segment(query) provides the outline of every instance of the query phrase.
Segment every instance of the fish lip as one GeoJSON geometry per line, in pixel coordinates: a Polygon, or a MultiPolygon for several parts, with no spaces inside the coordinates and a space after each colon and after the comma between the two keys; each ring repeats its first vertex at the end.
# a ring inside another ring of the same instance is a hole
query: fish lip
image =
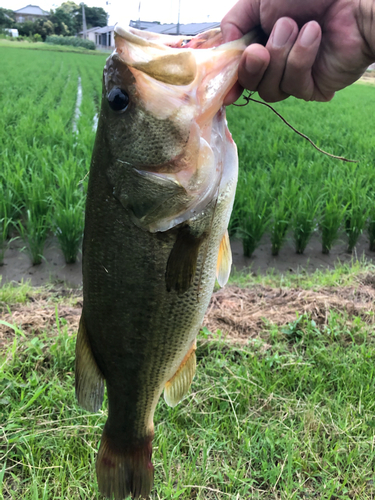
{"type": "MultiPolygon", "coordinates": [[[[205,33],[210,33],[213,35],[220,33],[220,28],[215,28],[199,34],[195,36],[169,35],[155,33],[136,29],[129,26],[125,27],[117,23],[114,29],[115,37],[118,36],[129,42],[146,47],[152,47],[163,50],[181,50],[183,47],[182,42],[186,40],[191,40],[205,33]],[[170,45],[167,41],[172,42],[170,45]]],[[[188,47],[183,50],[216,51],[222,51],[233,49],[244,50],[250,43],[262,42],[262,35],[261,30],[255,28],[238,40],[223,43],[215,47],[205,48],[196,48],[188,47]]]]}

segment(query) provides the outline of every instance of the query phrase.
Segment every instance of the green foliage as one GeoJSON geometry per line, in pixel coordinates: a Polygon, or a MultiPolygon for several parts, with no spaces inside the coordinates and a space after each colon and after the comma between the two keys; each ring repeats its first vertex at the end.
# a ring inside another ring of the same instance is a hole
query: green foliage
{"type": "MultiPolygon", "coordinates": [[[[5,249],[11,236],[10,228],[18,228],[18,236],[22,236],[32,262],[40,262],[46,237],[59,227],[71,251],[65,249],[63,241],[58,238],[68,260],[73,260],[77,254],[82,232],[82,220],[86,189],[86,177],[89,167],[95,135],[92,125],[94,116],[99,110],[101,91],[101,76],[106,56],[95,56],[60,52],[58,57],[52,52],[13,48],[9,49],[0,46],[0,56],[4,70],[0,75],[0,100],[2,111],[0,115],[0,198],[6,204],[6,220],[2,222],[1,232],[7,225],[8,231],[0,246],[0,253],[5,249]],[[72,123],[75,107],[79,73],[82,81],[83,98],[80,116],[77,123],[78,134],[72,133],[72,123]],[[10,93],[15,99],[9,99],[10,93]]],[[[0,212],[0,220],[5,217],[0,212]]]]}
{"type": "Polygon", "coordinates": [[[271,200],[267,190],[269,180],[267,174],[261,175],[257,177],[253,176],[252,172],[241,171],[239,183],[235,201],[236,205],[235,212],[238,218],[236,222],[237,230],[237,234],[242,238],[244,255],[250,257],[258,245],[263,235],[269,226],[270,222],[270,210],[271,200]]]}
{"type": "Polygon", "coordinates": [[[368,194],[367,177],[360,177],[354,176],[347,180],[346,200],[347,208],[345,219],[345,228],[348,239],[348,252],[351,254],[359,238],[364,231],[370,210],[369,202],[367,192],[368,194]]]}
{"type": "Polygon", "coordinates": [[[298,194],[292,216],[292,224],[296,253],[301,254],[303,253],[310,239],[317,227],[317,214],[319,210],[319,194],[316,189],[312,191],[310,186],[302,188],[298,194]]]}
{"type": "Polygon", "coordinates": [[[83,47],[90,50],[95,50],[95,45],[93,41],[72,36],[63,36],[51,35],[46,38],[46,43],[50,44],[61,45],[70,45],[76,47],[83,47]]]}
{"type": "MultiPolygon", "coordinates": [[[[99,7],[90,7],[85,4],[85,11],[86,23],[88,28],[97,27],[102,27],[107,26],[108,15],[103,8],[99,7]]],[[[78,31],[81,31],[82,25],[82,8],[80,5],[75,16],[76,22],[79,28],[78,31]]]]}
{"type": "MultiPolygon", "coordinates": [[[[72,1],[68,1],[63,3],[53,11],[49,17],[54,26],[55,34],[64,36],[69,35],[74,35],[82,31],[82,6],[76,4],[72,1]]],[[[89,7],[85,4],[85,14],[87,26],[89,28],[98,26],[102,27],[107,25],[108,14],[100,7],[89,7]]]]}
{"type": "MultiPolygon", "coordinates": [[[[73,36],[82,31],[82,6],[70,1],[63,3],[54,10],[51,10],[49,15],[45,18],[32,21],[27,21],[20,23],[14,22],[14,12],[11,10],[0,8],[0,30],[6,28],[16,28],[21,36],[31,38],[39,34],[43,41],[50,35],[73,36]]],[[[107,25],[108,14],[100,7],[89,7],[85,4],[85,11],[87,27],[102,27],[107,25]]]]}
{"type": "Polygon", "coordinates": [[[6,28],[13,28],[14,22],[14,11],[9,9],[7,9],[0,7],[0,30],[6,28]]]}
{"type": "MultiPolygon", "coordinates": [[[[253,213],[262,214],[264,209],[264,197],[268,197],[267,209],[271,214],[271,223],[266,230],[273,238],[273,252],[277,253],[287,238],[293,238],[297,252],[303,252],[312,233],[319,227],[323,252],[329,252],[333,244],[343,237],[348,227],[347,237],[352,240],[348,246],[353,247],[367,225],[367,232],[371,232],[368,211],[373,199],[374,171],[372,153],[375,143],[372,132],[373,110],[375,106],[375,87],[358,84],[337,93],[334,100],[324,105],[317,103],[307,103],[291,98],[274,105],[275,109],[300,131],[306,134],[322,148],[335,154],[359,160],[358,164],[345,163],[324,156],[286,126],[281,120],[265,107],[252,102],[246,107],[229,107],[227,111],[229,128],[238,147],[240,172],[238,189],[231,221],[231,232],[241,237],[246,247],[249,220],[254,221],[253,213]],[[262,186],[263,195],[259,193],[259,181],[262,177],[268,180],[262,186]],[[348,197],[349,189],[353,189],[353,203],[348,197]],[[254,199],[259,199],[258,207],[254,206],[254,199]]],[[[259,239],[250,247],[252,252],[259,239]]]]}
{"type": "Polygon", "coordinates": [[[367,231],[369,239],[369,247],[371,251],[375,251],[375,202],[374,193],[372,190],[369,197],[369,218],[368,222],[367,231]]]}
{"type": "Polygon", "coordinates": [[[60,187],[54,196],[53,205],[53,221],[54,231],[58,239],[61,248],[63,252],[66,263],[72,263],[76,262],[77,256],[83,236],[84,222],[84,200],[82,196],[82,191],[76,186],[72,185],[71,180],[66,176],[66,172],[62,171],[63,177],[58,173],[60,187]]]}
{"type": "MultiPolygon", "coordinates": [[[[372,481],[375,459],[372,447],[375,435],[373,408],[375,347],[372,325],[355,316],[350,318],[344,313],[328,310],[325,321],[319,324],[304,314],[281,326],[265,324],[257,336],[239,347],[225,342],[220,332],[212,334],[206,329],[198,337],[197,372],[190,392],[176,408],[169,408],[161,398],[156,410],[153,460],[155,468],[155,484],[150,499],[207,500],[227,499],[316,498],[327,500],[334,498],[370,500],[375,493],[372,481]]],[[[11,323],[14,334],[6,346],[0,362],[0,405],[2,417],[2,463],[0,467],[2,495],[8,499],[99,498],[95,476],[95,460],[99,442],[107,414],[107,399],[99,412],[92,414],[81,409],[76,403],[74,393],[74,360],[75,338],[55,306],[55,321],[45,332],[27,334],[11,323]]],[[[23,286],[22,302],[30,291],[23,286]]]]}

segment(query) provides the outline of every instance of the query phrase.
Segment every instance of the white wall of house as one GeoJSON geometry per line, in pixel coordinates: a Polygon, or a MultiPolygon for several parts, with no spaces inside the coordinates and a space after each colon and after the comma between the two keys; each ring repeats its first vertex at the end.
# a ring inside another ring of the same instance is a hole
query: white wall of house
{"type": "Polygon", "coordinates": [[[103,33],[95,33],[95,39],[94,41],[97,46],[101,48],[114,48],[114,30],[110,30],[110,31],[103,33]]]}
{"type": "Polygon", "coordinates": [[[86,39],[91,41],[95,43],[95,32],[87,32],[86,35],[86,39]]]}

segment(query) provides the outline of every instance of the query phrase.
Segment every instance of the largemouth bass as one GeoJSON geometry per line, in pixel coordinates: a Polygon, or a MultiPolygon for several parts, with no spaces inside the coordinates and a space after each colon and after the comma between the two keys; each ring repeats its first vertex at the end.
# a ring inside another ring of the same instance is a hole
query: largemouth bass
{"type": "Polygon", "coordinates": [[[161,36],[141,31],[115,27],[115,49],[104,67],[102,104],[89,177],[83,250],[83,309],[76,346],[76,393],[79,403],[87,410],[96,411],[101,407],[106,380],[109,408],[96,463],[98,485],[102,494],[115,499],[147,497],[153,485],[152,442],[154,434],[153,415],[162,391],[168,405],[175,406],[188,391],[195,372],[195,341],[212,293],[216,276],[221,287],[228,280],[231,264],[231,255],[227,229],[237,183],[237,151],[227,127],[223,99],[236,80],[238,63],[243,50],[257,35],[252,33],[240,40],[223,45],[220,30],[212,30],[187,41],[181,37],[161,36]]]}

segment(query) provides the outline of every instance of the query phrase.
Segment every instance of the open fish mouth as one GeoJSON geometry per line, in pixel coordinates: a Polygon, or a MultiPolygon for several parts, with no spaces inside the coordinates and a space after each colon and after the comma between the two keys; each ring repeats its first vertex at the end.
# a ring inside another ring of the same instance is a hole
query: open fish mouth
{"type": "Polygon", "coordinates": [[[173,85],[189,85],[195,83],[203,69],[211,81],[209,86],[206,90],[207,98],[215,96],[216,101],[222,100],[222,93],[217,91],[222,87],[230,87],[237,78],[237,69],[239,58],[246,47],[250,44],[262,41],[262,31],[254,29],[239,40],[223,43],[223,36],[219,28],[206,31],[193,37],[164,35],[144,31],[129,27],[125,28],[118,24],[115,28],[115,51],[126,64],[150,75],[157,80],[173,85]],[[226,66],[229,71],[222,71],[226,66]],[[219,74],[221,79],[216,80],[219,74]]]}
{"type": "MultiPolygon", "coordinates": [[[[215,143],[225,140],[225,112],[219,112],[222,107],[224,98],[236,81],[239,60],[246,46],[260,39],[259,31],[254,30],[239,40],[223,44],[221,29],[214,29],[192,37],[162,35],[115,25],[115,50],[109,59],[104,73],[107,95],[123,85],[130,100],[128,115],[133,111],[139,115],[133,121],[132,129],[122,135],[124,142],[133,134],[135,120],[139,122],[146,116],[149,123],[150,136],[140,144],[132,162],[119,151],[118,162],[127,163],[137,170],[140,182],[164,183],[165,192],[173,193],[181,206],[164,218],[159,218],[156,204],[152,213],[146,213],[144,204],[137,208],[133,203],[134,223],[152,232],[165,231],[186,220],[209,203],[215,195],[224,174],[222,161],[215,143]],[[150,150],[157,142],[159,154],[150,150]],[[152,134],[157,135],[156,128],[161,129],[158,138],[153,139],[152,134]]],[[[118,123],[111,136],[119,138],[118,123]]],[[[123,201],[118,187],[114,190],[123,201]]],[[[129,205],[129,197],[126,193],[126,204],[129,205]]]]}

